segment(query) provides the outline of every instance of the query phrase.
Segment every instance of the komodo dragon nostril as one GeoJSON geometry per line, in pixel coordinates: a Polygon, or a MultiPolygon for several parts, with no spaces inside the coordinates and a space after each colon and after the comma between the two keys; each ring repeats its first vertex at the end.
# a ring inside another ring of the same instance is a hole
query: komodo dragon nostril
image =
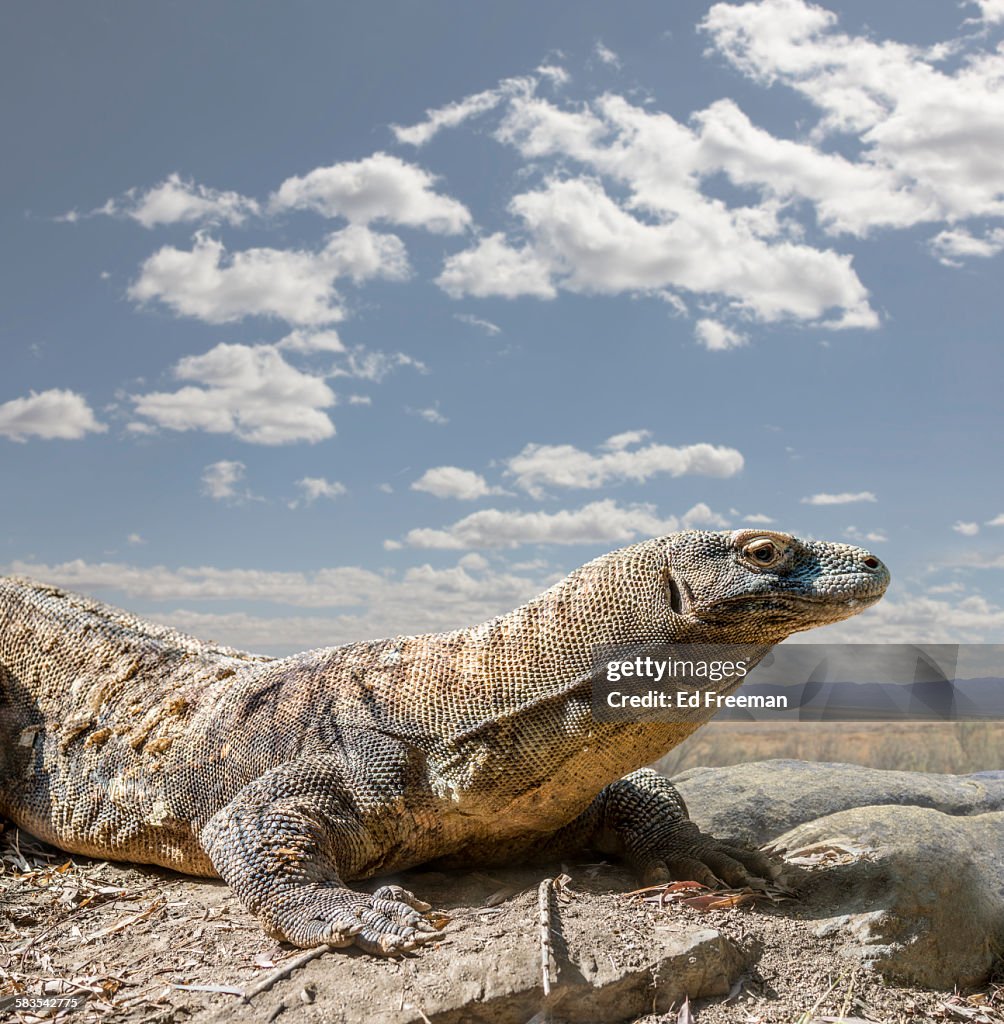
{"type": "Polygon", "coordinates": [[[865,567],[871,570],[879,569],[882,565],[881,561],[873,556],[869,556],[862,560],[865,567]]]}

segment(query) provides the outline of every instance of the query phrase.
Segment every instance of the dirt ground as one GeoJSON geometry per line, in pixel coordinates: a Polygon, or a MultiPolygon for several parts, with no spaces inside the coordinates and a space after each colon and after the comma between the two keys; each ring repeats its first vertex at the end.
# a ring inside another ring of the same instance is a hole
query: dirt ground
{"type": "Polygon", "coordinates": [[[983,992],[958,994],[908,989],[886,984],[877,973],[838,955],[833,940],[815,937],[810,921],[818,911],[797,900],[703,911],[678,901],[659,906],[652,894],[629,896],[634,881],[622,868],[610,865],[571,864],[450,876],[433,872],[413,872],[399,879],[451,918],[444,941],[392,962],[355,952],[329,951],[288,973],[302,952],[269,940],[222,883],[71,856],[38,842],[8,824],[0,838],[0,1015],[19,1022],[59,1020],[162,1024],[170,1022],[273,1021],[479,1022],[587,1020],[696,1021],[700,1024],[805,1024],[838,1020],[864,1022],[972,1021],[1004,1024],[1004,987],[991,983],[983,992]],[[566,1001],[542,999],[537,884],[564,869],[571,880],[551,898],[557,979],[589,977],[566,1001]],[[15,996],[78,1000],[79,1009],[14,1008],[15,996]],[[684,1003],[684,994],[717,987],[720,995],[684,1003]],[[653,959],[659,955],[670,978],[659,978],[653,959]],[[248,1002],[243,993],[272,982],[248,1002]],[[696,934],[707,953],[689,950],[696,934]]]}

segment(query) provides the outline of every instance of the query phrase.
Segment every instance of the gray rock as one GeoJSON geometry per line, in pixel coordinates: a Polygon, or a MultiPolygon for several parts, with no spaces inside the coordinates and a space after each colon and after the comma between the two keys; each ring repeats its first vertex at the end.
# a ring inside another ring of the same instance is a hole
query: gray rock
{"type": "MultiPolygon", "coordinates": [[[[445,942],[424,948],[418,956],[395,961],[350,954],[331,955],[308,963],[284,989],[283,1006],[301,1010],[296,994],[305,988],[316,993],[314,1007],[321,1019],[350,1024],[422,1024],[525,1024],[537,1015],[567,1022],[620,1022],[679,1006],[686,999],[725,995],[752,964],[753,950],[742,950],[712,926],[682,922],[643,903],[626,900],[622,892],[634,885],[628,872],[601,867],[592,881],[582,878],[571,902],[553,905],[552,930],[556,969],[549,998],[543,996],[537,889],[541,870],[520,868],[494,871],[495,880],[476,874],[403,873],[399,879],[441,905],[459,894],[463,902],[450,908],[453,919],[445,942]],[[516,892],[493,908],[483,903],[502,881],[516,892]]],[[[277,1011],[278,990],[256,997],[251,1007],[262,1020],[277,1011]]],[[[212,1024],[231,1024],[234,1011],[228,1007],[211,1017],[212,1024]]]]}
{"type": "Polygon", "coordinates": [[[886,771],[851,765],[774,761],[722,768],[689,770],[676,780],[697,823],[714,834],[788,849],[788,857],[812,847],[795,861],[810,861],[786,876],[800,875],[801,912],[817,919],[817,934],[841,937],[843,955],[869,963],[892,980],[937,989],[983,983],[1004,951],[1004,772],[988,772],[962,776],[886,771]]]}
{"type": "MultiPolygon", "coordinates": [[[[583,946],[576,935],[568,935],[571,959],[562,966],[548,1002],[543,1002],[539,947],[532,940],[532,928],[520,956],[510,950],[493,957],[489,948],[471,962],[459,957],[450,964],[444,976],[447,984],[436,997],[426,1001],[422,1011],[436,1024],[523,1024],[544,1009],[566,1022],[629,1021],[649,1012],[665,1012],[685,999],[726,994],[748,964],[748,958],[716,930],[669,926],[646,941],[641,957],[626,958],[587,941],[583,946]],[[478,973],[471,979],[472,967],[478,973]]],[[[405,1013],[400,1020],[418,1024],[422,1017],[405,1013]]]]}
{"type": "Polygon", "coordinates": [[[1004,809],[1004,772],[983,772],[966,776],[880,770],[856,765],[807,762],[794,760],[776,760],[724,767],[690,769],[673,779],[684,797],[694,820],[703,828],[719,836],[730,836],[759,845],[800,824],[851,808],[880,805],[910,806],[937,809],[949,815],[971,815],[1004,809]]]}
{"type": "Polygon", "coordinates": [[[1004,811],[957,817],[934,809],[904,806],[870,806],[843,811],[800,825],[779,837],[776,844],[790,852],[832,843],[855,852],[843,863],[819,867],[808,874],[803,885],[803,901],[819,919],[815,930],[820,936],[837,934],[843,940],[842,955],[869,963],[889,978],[902,983],[942,989],[975,986],[985,981],[1004,951],[1004,811]]]}

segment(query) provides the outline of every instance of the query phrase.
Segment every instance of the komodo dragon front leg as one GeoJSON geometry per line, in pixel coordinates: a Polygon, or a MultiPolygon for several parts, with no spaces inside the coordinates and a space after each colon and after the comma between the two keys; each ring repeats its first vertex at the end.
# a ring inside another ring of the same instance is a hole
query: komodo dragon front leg
{"type": "Polygon", "coordinates": [[[581,815],[549,837],[533,852],[535,859],[555,859],[588,849],[624,858],[644,886],[675,880],[692,880],[715,888],[723,882],[736,887],[748,885],[756,879],[773,879],[780,873],[780,866],[754,849],[731,845],[703,832],[691,821],[683,798],[669,780],[651,769],[645,768],[636,771],[604,788],[581,815]]]}
{"type": "Polygon", "coordinates": [[[328,753],[281,764],[246,786],[201,829],[200,842],[218,872],[271,936],[304,947],[326,944],[341,946],[355,945],[377,955],[399,954],[443,935],[424,916],[431,907],[400,886],[384,885],[371,894],[350,889],[343,879],[373,875],[408,830],[406,801],[376,772],[362,779],[339,754],[328,753]]]}
{"type": "MultiPolygon", "coordinates": [[[[350,889],[344,880],[373,874],[408,833],[409,814],[401,795],[394,796],[384,780],[360,779],[338,755],[326,754],[279,765],[247,786],[203,827],[199,840],[219,873],[271,936],[305,947],[323,944],[358,947],[378,955],[402,953],[443,935],[425,917],[430,906],[399,886],[385,885],[371,894],[350,889]]],[[[779,868],[757,851],[730,846],[702,832],[688,817],[685,802],[669,781],[650,769],[640,769],[604,788],[584,813],[540,843],[520,850],[521,859],[550,860],[591,848],[623,857],[646,885],[674,879],[696,880],[709,886],[749,884],[753,878],[774,878],[779,868]]]]}

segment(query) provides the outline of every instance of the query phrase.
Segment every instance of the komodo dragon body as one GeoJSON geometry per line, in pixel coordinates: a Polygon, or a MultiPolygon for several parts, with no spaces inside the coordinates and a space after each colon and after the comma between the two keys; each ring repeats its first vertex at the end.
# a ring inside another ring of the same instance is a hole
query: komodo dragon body
{"type": "Polygon", "coordinates": [[[664,754],[698,726],[695,721],[601,721],[590,705],[598,652],[654,643],[751,644],[759,657],[789,634],[852,616],[881,598],[890,578],[883,564],[866,550],[759,531],[728,533],[688,531],[622,548],[590,562],[525,606],[466,630],[351,644],[274,660],[216,647],[77,595],[20,578],[0,578],[0,813],[46,841],[73,852],[162,866],[225,880],[270,934],[302,946],[355,944],[374,953],[400,953],[435,935],[424,903],[396,885],[359,893],[345,883],[434,860],[464,865],[561,856],[590,847],[622,855],[648,881],[679,877],[739,883],[774,870],[760,854],[728,847],[697,830],[668,780],[643,767],[664,754]]]}

